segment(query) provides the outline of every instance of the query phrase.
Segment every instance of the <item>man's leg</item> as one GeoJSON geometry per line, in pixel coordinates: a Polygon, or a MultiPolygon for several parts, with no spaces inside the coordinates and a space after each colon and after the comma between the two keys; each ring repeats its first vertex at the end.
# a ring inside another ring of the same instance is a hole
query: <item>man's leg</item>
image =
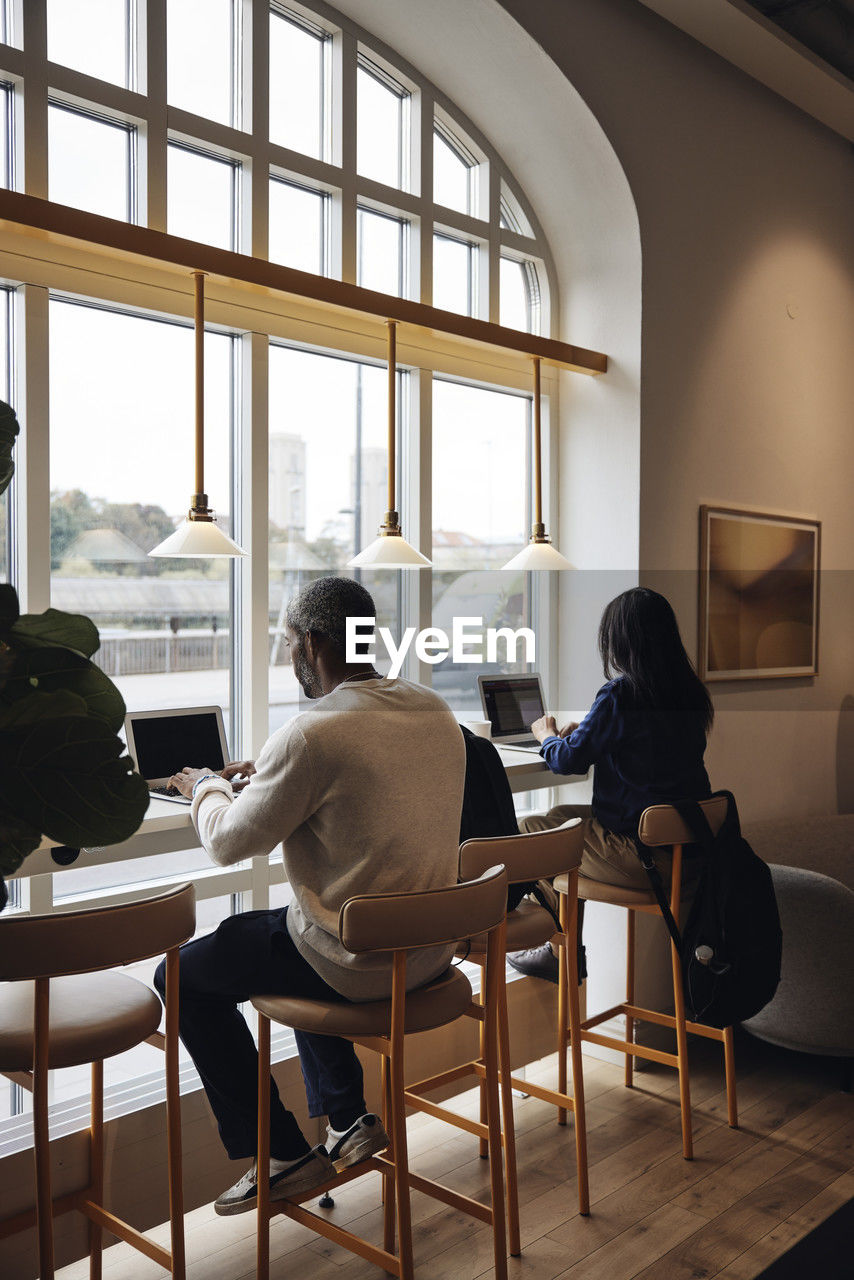
{"type": "Polygon", "coordinates": [[[327,1116],[333,1130],[342,1131],[347,1129],[366,1113],[362,1068],[351,1041],[342,1038],[295,1031],[295,1034],[311,1117],[327,1116]]]}
{"type": "MultiPolygon", "coordinates": [[[[256,994],[335,995],[294,949],[287,934],[284,910],[243,913],[226,919],[214,933],[181,947],[179,1002],[179,1033],[199,1072],[230,1158],[255,1156],[257,1141],[257,1051],[248,1026],[237,1006],[256,994]]],[[[311,1150],[293,1115],[282,1106],[274,1080],[271,1084],[271,1156],[280,1160],[294,1160],[311,1150]]],[[[158,967],[154,983],[162,997],[165,985],[165,965],[158,967]]]]}

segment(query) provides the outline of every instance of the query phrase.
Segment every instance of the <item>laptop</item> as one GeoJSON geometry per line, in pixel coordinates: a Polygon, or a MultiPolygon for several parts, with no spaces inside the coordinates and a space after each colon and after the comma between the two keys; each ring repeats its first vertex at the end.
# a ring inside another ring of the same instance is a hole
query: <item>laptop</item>
{"type": "Polygon", "coordinates": [[[124,717],[128,752],[148,786],[152,798],[188,805],[190,800],[179,794],[166,794],[170,777],[185,767],[206,767],[219,772],[229,759],[222,712],[219,706],[197,707],[131,712],[124,717]]]}
{"type": "Polygon", "coordinates": [[[539,744],[530,731],[530,725],[545,714],[545,710],[540,678],[536,672],[527,674],[478,675],[478,683],[484,715],[490,721],[492,728],[492,740],[497,745],[539,753],[539,744]]]}

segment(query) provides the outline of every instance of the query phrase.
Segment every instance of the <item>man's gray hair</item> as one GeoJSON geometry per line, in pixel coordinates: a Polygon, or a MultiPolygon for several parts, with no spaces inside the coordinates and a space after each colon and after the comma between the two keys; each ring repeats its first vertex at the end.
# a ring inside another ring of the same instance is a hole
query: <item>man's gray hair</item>
{"type": "Polygon", "coordinates": [[[286,623],[302,642],[308,632],[327,637],[343,657],[346,651],[346,618],[351,617],[375,617],[376,612],[374,602],[369,592],[359,583],[351,579],[336,577],[323,577],[312,582],[289,602],[286,613],[286,623]]]}

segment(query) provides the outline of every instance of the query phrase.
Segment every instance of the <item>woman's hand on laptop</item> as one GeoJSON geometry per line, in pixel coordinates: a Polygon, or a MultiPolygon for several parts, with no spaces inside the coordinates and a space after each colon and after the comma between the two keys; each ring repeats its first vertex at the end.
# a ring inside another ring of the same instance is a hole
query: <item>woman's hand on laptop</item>
{"type": "Polygon", "coordinates": [[[236,794],[248,785],[250,779],[256,772],[254,761],[238,761],[228,763],[220,772],[220,776],[231,782],[233,790],[236,794]]]}
{"type": "Polygon", "coordinates": [[[530,727],[531,732],[537,740],[541,743],[547,738],[558,734],[555,718],[553,716],[546,715],[536,720],[530,727]]]}

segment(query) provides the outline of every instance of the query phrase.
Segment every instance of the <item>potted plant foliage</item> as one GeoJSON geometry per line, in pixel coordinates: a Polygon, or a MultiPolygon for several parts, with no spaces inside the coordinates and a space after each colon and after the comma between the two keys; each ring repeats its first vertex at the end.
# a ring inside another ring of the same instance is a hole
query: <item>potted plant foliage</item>
{"type": "MultiPolygon", "coordinates": [[[[118,735],[126,709],[119,690],[91,658],[99,646],[98,630],[88,617],[49,609],[40,614],[21,615],[14,587],[0,583],[0,771],[4,780],[0,796],[0,911],[7,902],[6,877],[14,873],[45,836],[59,844],[76,848],[113,844],[128,838],[140,825],[148,803],[148,787],[134,768],[118,735]]],[[[8,488],[13,472],[12,449],[20,428],[13,409],[0,401],[0,495],[8,488]]]]}

